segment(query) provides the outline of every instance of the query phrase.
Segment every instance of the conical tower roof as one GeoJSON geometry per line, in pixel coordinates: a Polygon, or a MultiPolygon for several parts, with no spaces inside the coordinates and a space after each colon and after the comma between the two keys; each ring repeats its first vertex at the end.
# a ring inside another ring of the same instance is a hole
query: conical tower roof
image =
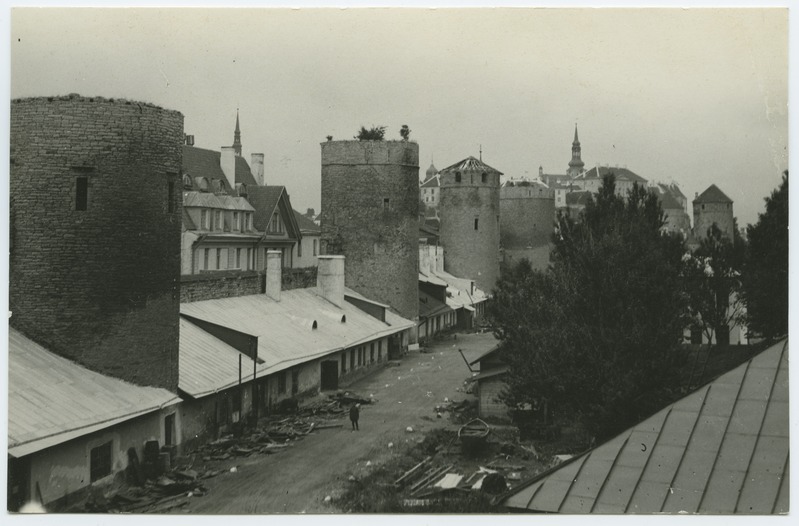
{"type": "Polygon", "coordinates": [[[430,179],[435,176],[438,172],[438,171],[432,162],[431,163],[430,167],[426,170],[426,174],[425,181],[429,180],[430,179]]]}
{"type": "Polygon", "coordinates": [[[495,173],[503,175],[500,171],[486,164],[482,161],[472,156],[470,156],[465,159],[446,168],[441,170],[439,173],[446,173],[458,171],[462,172],[495,173]]]}

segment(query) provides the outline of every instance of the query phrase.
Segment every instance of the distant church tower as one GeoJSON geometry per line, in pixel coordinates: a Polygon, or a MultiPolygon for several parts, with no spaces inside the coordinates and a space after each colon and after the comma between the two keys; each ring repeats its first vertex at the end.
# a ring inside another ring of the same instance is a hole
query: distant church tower
{"type": "Polygon", "coordinates": [[[584,163],[581,159],[581,148],[578,136],[577,126],[575,123],[575,132],[572,147],[572,158],[568,165],[569,166],[567,173],[571,178],[582,173],[584,167],[584,163]]]}
{"type": "Polygon", "coordinates": [[[235,126],[233,147],[235,153],[237,157],[241,157],[242,153],[241,135],[240,131],[239,120],[239,114],[237,109],[236,125],[235,126]]]}

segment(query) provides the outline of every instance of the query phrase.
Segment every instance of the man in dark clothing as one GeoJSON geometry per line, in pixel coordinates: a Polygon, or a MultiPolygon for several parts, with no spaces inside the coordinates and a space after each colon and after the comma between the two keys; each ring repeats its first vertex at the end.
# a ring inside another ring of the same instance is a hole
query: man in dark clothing
{"type": "Polygon", "coordinates": [[[358,419],[359,421],[359,410],[360,404],[353,404],[350,409],[349,414],[352,425],[352,431],[359,430],[358,419]]]}

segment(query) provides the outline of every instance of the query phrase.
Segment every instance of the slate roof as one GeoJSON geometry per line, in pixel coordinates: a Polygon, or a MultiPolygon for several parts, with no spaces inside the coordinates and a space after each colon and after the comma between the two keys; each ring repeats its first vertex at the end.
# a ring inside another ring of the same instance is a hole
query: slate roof
{"type": "Polygon", "coordinates": [[[248,188],[248,200],[254,208],[253,223],[254,229],[261,231],[267,231],[269,223],[275,210],[279,209],[288,234],[290,238],[297,239],[301,239],[301,230],[298,223],[295,212],[291,206],[289,195],[286,191],[284,186],[276,185],[274,186],[260,186],[248,188]],[[283,202],[282,206],[279,205],[283,202]]]}
{"type": "MultiPolygon", "coordinates": [[[[183,173],[191,176],[193,181],[195,177],[206,177],[210,181],[213,179],[226,180],[220,164],[221,153],[217,151],[209,150],[192,146],[183,145],[183,173]]],[[[249,165],[243,157],[237,156],[235,163],[235,182],[245,184],[247,188],[257,186],[249,165]]],[[[227,192],[234,196],[236,188],[228,188],[226,183],[227,192]]]]}
{"type": "MultiPolygon", "coordinates": [[[[235,385],[238,381],[238,352],[183,317],[189,316],[258,337],[258,358],[264,362],[256,365],[256,374],[259,378],[338,351],[399,332],[415,325],[413,321],[407,320],[387,310],[385,323],[344,300],[343,307],[337,307],[317,293],[316,287],[281,291],[280,302],[275,301],[263,294],[194,302],[181,304],[180,365],[180,389],[193,397],[199,397],[235,385]],[[347,317],[345,322],[340,322],[342,314],[347,317]],[[315,319],[318,328],[311,328],[315,319]]],[[[253,362],[244,356],[244,381],[252,379],[253,362]]],[[[350,289],[345,289],[345,296],[364,298],[350,289]]]]}
{"type": "Polygon", "coordinates": [[[314,234],[321,235],[321,230],[320,226],[306,216],[295,210],[292,211],[294,215],[301,232],[304,234],[314,234]]]}
{"type": "Polygon", "coordinates": [[[180,401],[176,394],[161,388],[141,386],[95,372],[51,352],[29,339],[13,328],[9,328],[8,441],[8,454],[18,458],[91,433],[148,413],[180,401]]]}
{"type": "Polygon", "coordinates": [[[693,203],[732,203],[733,201],[728,197],[714,184],[710,185],[703,193],[693,200],[693,203]]]}
{"type": "Polygon", "coordinates": [[[440,185],[440,179],[438,175],[435,175],[420,185],[420,188],[438,188],[440,185]]]}
{"type": "Polygon", "coordinates": [[[541,512],[578,513],[649,513],[762,514],[785,513],[789,512],[789,428],[788,344],[786,340],[771,347],[743,364],[607,442],[521,485],[501,499],[503,506],[541,512]]]}
{"type": "Polygon", "coordinates": [[[646,183],[647,180],[631,171],[625,168],[615,167],[594,167],[578,175],[576,178],[587,179],[603,179],[612,172],[618,182],[626,180],[639,183],[646,183]]]}
{"type": "Polygon", "coordinates": [[[447,167],[441,170],[439,173],[445,173],[457,171],[466,172],[479,172],[496,173],[500,175],[504,175],[502,173],[478,159],[472,156],[470,156],[465,159],[447,167]]]}

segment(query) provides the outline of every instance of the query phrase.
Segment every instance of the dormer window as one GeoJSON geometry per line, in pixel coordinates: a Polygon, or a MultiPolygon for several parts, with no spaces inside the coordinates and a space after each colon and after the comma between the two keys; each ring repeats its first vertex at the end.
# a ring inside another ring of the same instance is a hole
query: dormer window
{"type": "Polygon", "coordinates": [[[192,187],[192,181],[191,177],[187,174],[184,174],[182,178],[182,183],[185,189],[191,189],[192,187]]]}
{"type": "Polygon", "coordinates": [[[214,214],[214,230],[222,230],[221,211],[215,211],[214,214]]]}
{"type": "Polygon", "coordinates": [[[208,230],[208,214],[207,210],[201,210],[200,215],[200,229],[207,230],[208,230]]]}

